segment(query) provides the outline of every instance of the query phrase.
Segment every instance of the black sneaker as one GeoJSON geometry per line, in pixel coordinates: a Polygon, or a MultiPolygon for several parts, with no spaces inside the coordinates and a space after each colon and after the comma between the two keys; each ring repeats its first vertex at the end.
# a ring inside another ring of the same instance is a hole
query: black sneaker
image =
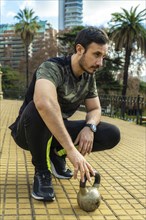
{"type": "Polygon", "coordinates": [[[56,177],[60,179],[70,179],[73,175],[72,171],[66,168],[66,164],[65,157],[67,156],[63,155],[65,156],[61,156],[55,155],[57,154],[53,151],[55,150],[51,150],[50,155],[51,168],[52,174],[56,177]]]}
{"type": "Polygon", "coordinates": [[[51,201],[55,200],[53,187],[52,186],[52,179],[51,174],[49,170],[42,170],[40,171],[36,171],[34,177],[33,189],[32,193],[32,197],[37,200],[51,201]]]}

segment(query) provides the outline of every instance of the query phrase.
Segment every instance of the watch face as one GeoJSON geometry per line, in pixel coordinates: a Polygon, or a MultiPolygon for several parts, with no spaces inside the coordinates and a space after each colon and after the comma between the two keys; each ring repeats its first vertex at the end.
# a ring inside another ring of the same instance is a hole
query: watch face
{"type": "Polygon", "coordinates": [[[96,125],[92,124],[86,124],[85,126],[89,127],[90,128],[92,132],[96,132],[97,128],[96,129],[96,125]]]}
{"type": "Polygon", "coordinates": [[[94,132],[96,132],[96,125],[92,124],[91,126],[91,130],[94,132]]]}

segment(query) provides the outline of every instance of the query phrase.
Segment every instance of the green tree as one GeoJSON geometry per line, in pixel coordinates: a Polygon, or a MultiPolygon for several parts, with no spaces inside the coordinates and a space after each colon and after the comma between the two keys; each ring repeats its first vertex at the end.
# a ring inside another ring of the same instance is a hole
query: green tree
{"type": "MultiPolygon", "coordinates": [[[[29,58],[29,79],[30,81],[35,71],[39,66],[40,64],[51,57],[53,57],[57,56],[58,49],[56,37],[55,39],[54,35],[54,31],[50,25],[51,24],[47,24],[48,28],[46,28],[46,33],[45,31],[46,36],[45,38],[41,35],[42,36],[37,36],[37,37],[33,43],[33,47],[38,49],[35,51],[33,51],[33,56],[29,58]],[[50,37],[47,37],[48,36],[50,37]]],[[[19,66],[19,70],[20,72],[25,71],[25,59],[24,59],[20,61],[19,66]]]]}
{"type": "Polygon", "coordinates": [[[15,17],[18,21],[19,22],[15,24],[15,30],[16,34],[19,34],[23,42],[25,47],[26,61],[26,88],[28,87],[29,81],[29,69],[28,71],[29,65],[29,46],[30,44],[33,40],[35,35],[39,29],[40,27],[38,23],[38,16],[34,16],[34,12],[33,9],[24,8],[26,9],[22,10],[19,10],[19,11],[15,17]]]}
{"type": "Polygon", "coordinates": [[[25,88],[24,83],[24,76],[20,74],[17,70],[15,70],[8,66],[4,66],[6,67],[2,67],[1,69],[3,73],[2,76],[2,89],[4,94],[4,98],[16,98],[18,99],[24,97],[24,92],[25,88]]]}
{"type": "Polygon", "coordinates": [[[137,10],[138,6],[133,9],[133,7],[132,6],[129,13],[126,9],[122,8],[123,12],[121,13],[113,13],[112,15],[112,19],[109,23],[110,27],[109,35],[111,39],[115,42],[115,47],[116,51],[122,51],[124,48],[125,54],[124,68],[123,81],[122,92],[123,98],[126,94],[128,79],[128,72],[130,64],[130,60],[132,51],[136,48],[146,55],[146,49],[145,45],[146,41],[146,30],[143,24],[145,19],[146,13],[146,9],[143,10],[138,13],[137,14],[137,10]]]}
{"type": "Polygon", "coordinates": [[[140,85],[139,89],[140,95],[142,95],[145,99],[146,101],[146,82],[142,81],[140,81],[140,85]]]}
{"type": "Polygon", "coordinates": [[[76,26],[70,29],[65,29],[64,31],[60,31],[57,36],[57,38],[59,41],[59,54],[67,55],[68,54],[72,54],[74,51],[74,43],[77,33],[84,28],[86,27],[83,26],[76,26]]]}
{"type": "Polygon", "coordinates": [[[99,93],[103,93],[107,94],[113,92],[119,93],[120,90],[121,92],[121,86],[118,80],[116,80],[115,73],[116,72],[117,72],[123,68],[122,62],[120,57],[114,58],[112,59],[108,57],[104,60],[104,63],[103,67],[99,69],[96,73],[96,82],[99,93]]]}

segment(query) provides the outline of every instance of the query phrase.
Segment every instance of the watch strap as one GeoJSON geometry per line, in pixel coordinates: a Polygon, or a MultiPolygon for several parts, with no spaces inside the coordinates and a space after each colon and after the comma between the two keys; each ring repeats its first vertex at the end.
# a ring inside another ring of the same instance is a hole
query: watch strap
{"type": "Polygon", "coordinates": [[[85,124],[85,126],[90,127],[91,127],[92,124],[87,124],[89,123],[85,124]]]}

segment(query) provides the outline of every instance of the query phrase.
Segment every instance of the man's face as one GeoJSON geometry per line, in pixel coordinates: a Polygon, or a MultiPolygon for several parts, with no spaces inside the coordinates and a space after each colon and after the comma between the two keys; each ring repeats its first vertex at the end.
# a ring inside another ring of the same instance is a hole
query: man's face
{"type": "Polygon", "coordinates": [[[85,53],[85,49],[81,46],[83,48],[81,56],[79,60],[79,65],[82,70],[88,72],[89,74],[93,74],[97,69],[103,65],[103,60],[106,54],[108,49],[108,45],[106,44],[102,45],[95,43],[91,43],[88,47],[85,53]]]}

